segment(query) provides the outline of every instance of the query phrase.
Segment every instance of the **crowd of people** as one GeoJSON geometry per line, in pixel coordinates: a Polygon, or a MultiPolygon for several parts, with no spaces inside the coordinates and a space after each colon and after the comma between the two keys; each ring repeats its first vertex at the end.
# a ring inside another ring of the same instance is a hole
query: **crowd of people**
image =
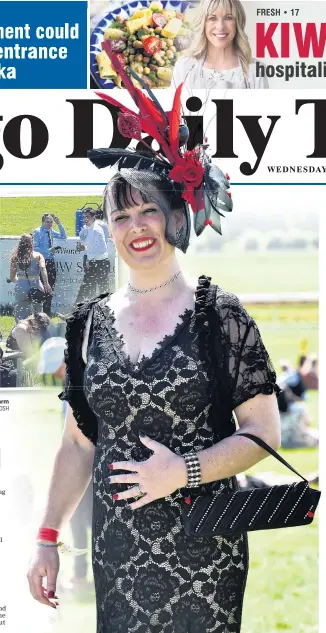
{"type": "MultiPolygon", "coordinates": [[[[61,249],[56,240],[67,240],[67,231],[58,217],[50,213],[44,213],[41,219],[41,225],[31,233],[25,233],[20,238],[17,246],[13,251],[10,258],[9,281],[15,284],[14,297],[14,313],[15,323],[2,349],[2,356],[0,370],[0,387],[31,386],[38,382],[36,368],[38,355],[40,347],[46,340],[56,336],[65,336],[65,316],[57,312],[52,305],[57,275],[56,252],[61,249]]],[[[83,226],[80,232],[77,251],[84,253],[83,262],[84,275],[75,300],[75,304],[109,291],[110,259],[114,254],[107,225],[102,219],[104,214],[89,207],[83,211],[83,226]]]]}

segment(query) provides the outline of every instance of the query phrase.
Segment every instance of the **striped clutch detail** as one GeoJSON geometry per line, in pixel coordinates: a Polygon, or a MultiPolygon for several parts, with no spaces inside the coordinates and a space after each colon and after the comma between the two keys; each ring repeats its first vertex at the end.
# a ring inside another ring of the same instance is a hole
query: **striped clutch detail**
{"type": "Polygon", "coordinates": [[[235,491],[225,488],[221,492],[210,495],[199,495],[193,498],[189,497],[184,501],[182,509],[184,528],[187,535],[198,536],[206,536],[244,532],[249,531],[290,527],[310,524],[313,520],[321,492],[309,487],[308,481],[299,474],[289,464],[261,439],[251,435],[243,433],[237,435],[245,435],[267,450],[280,461],[301,477],[303,481],[289,485],[284,485],[235,491]]]}

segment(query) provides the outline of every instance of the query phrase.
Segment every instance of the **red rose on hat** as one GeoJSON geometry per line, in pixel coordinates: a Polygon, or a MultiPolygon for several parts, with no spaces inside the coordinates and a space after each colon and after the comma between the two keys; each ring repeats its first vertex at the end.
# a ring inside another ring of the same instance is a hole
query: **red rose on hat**
{"type": "Polygon", "coordinates": [[[201,208],[203,203],[201,194],[198,198],[198,189],[203,182],[204,174],[204,170],[201,163],[196,157],[195,151],[185,152],[184,157],[179,157],[171,171],[169,173],[169,177],[176,182],[183,183],[185,187],[185,191],[182,193],[182,197],[189,203],[195,213],[201,208]],[[196,196],[195,189],[197,189],[197,194],[196,196]]]}
{"type": "Polygon", "coordinates": [[[169,177],[176,182],[183,183],[188,187],[191,186],[194,188],[198,187],[202,184],[204,175],[204,170],[200,162],[195,158],[191,152],[186,152],[184,156],[179,158],[170,172],[169,177]]]}

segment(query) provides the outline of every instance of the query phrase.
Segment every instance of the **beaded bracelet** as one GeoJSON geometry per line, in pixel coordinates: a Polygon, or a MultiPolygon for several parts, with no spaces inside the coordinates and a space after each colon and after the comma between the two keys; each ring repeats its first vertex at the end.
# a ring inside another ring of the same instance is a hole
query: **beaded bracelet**
{"type": "Polygon", "coordinates": [[[188,453],[190,454],[183,455],[186,464],[187,470],[188,479],[187,486],[190,487],[196,487],[200,485],[201,481],[201,473],[200,462],[198,456],[195,452],[188,453]]]}
{"type": "Polygon", "coordinates": [[[83,549],[77,548],[75,548],[61,541],[57,543],[42,543],[37,541],[36,544],[41,547],[56,547],[58,552],[61,554],[66,554],[74,556],[79,556],[83,555],[87,553],[87,548],[83,549]]]}

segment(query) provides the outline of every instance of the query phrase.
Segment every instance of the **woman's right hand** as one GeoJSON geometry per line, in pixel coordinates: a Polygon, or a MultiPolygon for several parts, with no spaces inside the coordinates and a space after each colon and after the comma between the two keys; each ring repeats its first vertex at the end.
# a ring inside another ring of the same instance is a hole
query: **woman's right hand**
{"type": "Polygon", "coordinates": [[[56,609],[57,604],[56,593],[56,583],[60,565],[59,556],[57,548],[52,546],[48,547],[37,546],[34,554],[30,562],[29,568],[27,576],[31,593],[34,598],[41,603],[56,609]],[[43,577],[47,579],[47,585],[45,589],[42,584],[43,577]]]}
{"type": "Polygon", "coordinates": [[[48,282],[44,282],[43,284],[45,292],[50,295],[53,295],[53,291],[49,283],[48,282]]]}

